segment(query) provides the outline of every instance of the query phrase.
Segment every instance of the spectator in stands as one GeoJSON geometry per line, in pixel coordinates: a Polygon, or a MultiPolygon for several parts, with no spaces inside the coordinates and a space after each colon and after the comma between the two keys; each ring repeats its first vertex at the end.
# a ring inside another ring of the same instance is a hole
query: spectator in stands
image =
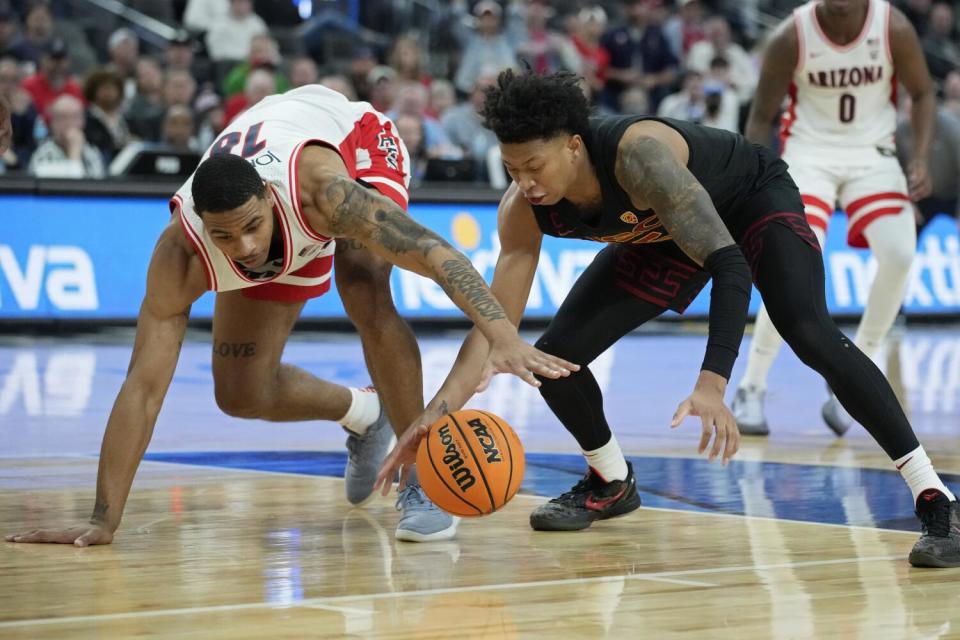
{"type": "Polygon", "coordinates": [[[399,82],[419,82],[429,87],[432,79],[424,70],[424,54],[415,36],[410,34],[405,34],[397,37],[393,44],[388,59],[388,63],[397,73],[399,82]]]}
{"type": "Polygon", "coordinates": [[[243,112],[260,102],[264,98],[275,93],[276,76],[271,70],[262,67],[254,70],[248,75],[244,93],[229,98],[225,104],[225,121],[227,125],[243,112]]]}
{"type": "Polygon", "coordinates": [[[223,83],[223,95],[228,98],[243,92],[245,87],[247,77],[252,69],[261,68],[266,68],[273,71],[276,80],[275,93],[283,93],[291,87],[287,78],[279,71],[280,55],[276,41],[267,32],[253,37],[251,42],[248,60],[235,66],[229,73],[223,83]]]}
{"type": "Polygon", "coordinates": [[[39,146],[30,159],[29,168],[30,174],[39,177],[62,178],[102,178],[104,174],[103,160],[98,150],[86,141],[84,134],[84,110],[82,102],[71,95],[59,95],[50,106],[50,138],[39,146]]]}
{"type": "Polygon", "coordinates": [[[682,90],[668,97],[662,101],[657,112],[658,116],[679,119],[736,132],[738,123],[739,103],[734,93],[720,81],[714,78],[706,80],[699,72],[688,70],[685,76],[682,90]]]}
{"type": "Polygon", "coordinates": [[[199,95],[193,107],[197,115],[196,120],[199,124],[197,128],[197,144],[200,149],[206,149],[213,143],[223,130],[226,125],[223,105],[218,95],[210,90],[199,95]]]}
{"type": "Polygon", "coordinates": [[[621,110],[621,94],[632,86],[640,86],[647,91],[652,109],[656,109],[662,99],[670,94],[676,79],[678,62],[672,53],[661,26],[658,22],[659,14],[656,9],[661,0],[632,0],[624,2],[628,20],[627,24],[607,32],[601,40],[603,47],[609,52],[610,60],[606,82],[600,98],[602,105],[617,113],[621,110]]]}
{"type": "Polygon", "coordinates": [[[348,77],[338,74],[330,74],[320,78],[318,84],[338,92],[348,98],[348,100],[354,101],[358,101],[357,92],[348,77]]]}
{"type": "Polygon", "coordinates": [[[169,71],[166,75],[163,86],[163,98],[164,106],[168,108],[175,105],[181,105],[190,108],[196,93],[196,82],[188,72],[184,71],[169,71]]]}
{"type": "Polygon", "coordinates": [[[960,119],[960,70],[954,69],[948,73],[945,79],[943,87],[943,107],[956,118],[960,119]]]}
{"type": "Polygon", "coordinates": [[[680,0],[678,13],[669,18],[664,26],[664,31],[675,57],[680,60],[685,59],[693,45],[704,40],[705,36],[703,22],[703,8],[699,0],[680,0]]]}
{"type": "Polygon", "coordinates": [[[607,70],[610,64],[609,52],[601,44],[601,38],[607,26],[607,14],[601,6],[597,5],[582,8],[571,23],[572,34],[571,40],[580,58],[580,72],[589,87],[592,96],[599,97],[606,81],[607,70]]]}
{"type": "Polygon", "coordinates": [[[165,67],[169,71],[180,70],[189,72],[199,85],[203,86],[212,81],[212,70],[209,61],[195,56],[197,44],[193,38],[186,32],[180,32],[168,45],[164,52],[165,67]]]}
{"type": "Polygon", "coordinates": [[[15,49],[23,39],[19,26],[17,16],[7,1],[0,1],[0,55],[15,57],[15,49]]]}
{"type": "Polygon", "coordinates": [[[738,44],[732,41],[729,23],[723,16],[713,16],[705,23],[706,40],[694,44],[691,48],[686,62],[687,68],[705,76],[709,71],[710,63],[716,57],[724,57],[730,65],[730,84],[736,93],[742,105],[751,100],[755,89],[758,75],[757,67],[747,52],[738,44]]]}
{"type": "Polygon", "coordinates": [[[548,27],[548,22],[557,12],[544,0],[529,0],[524,7],[525,11],[525,28],[520,30],[520,39],[517,45],[517,55],[528,64],[536,74],[546,74],[564,70],[581,73],[581,59],[569,37],[548,27]]]}
{"type": "Polygon", "coordinates": [[[3,156],[3,163],[7,170],[25,168],[36,146],[34,133],[37,124],[38,114],[30,96],[21,86],[21,73],[19,64],[13,58],[0,59],[0,99],[10,106],[12,130],[12,138],[10,146],[3,156]]]}
{"type": "Polygon", "coordinates": [[[478,176],[485,180],[487,175],[487,157],[492,148],[497,148],[497,140],[493,132],[483,126],[482,119],[479,113],[483,106],[485,89],[496,84],[497,70],[491,68],[483,72],[478,78],[470,95],[470,100],[450,108],[444,115],[441,122],[452,143],[461,148],[467,156],[474,160],[478,176]]]}
{"type": "Polygon", "coordinates": [[[483,69],[492,68],[498,70],[516,66],[516,48],[502,32],[502,7],[494,0],[482,0],[473,7],[476,18],[476,29],[467,40],[462,58],[454,79],[454,84],[458,90],[468,93],[472,91],[483,69]]]}
{"type": "Polygon", "coordinates": [[[370,91],[368,100],[373,106],[377,110],[385,113],[391,110],[396,97],[397,89],[397,84],[396,73],[391,67],[383,65],[378,65],[372,69],[368,75],[367,81],[370,91]]]}
{"type": "Polygon", "coordinates": [[[110,67],[92,72],[84,83],[84,95],[89,106],[86,113],[85,136],[87,141],[98,149],[107,163],[129,142],[130,132],[122,111],[124,85],[123,78],[110,67]]]}
{"type": "Polygon", "coordinates": [[[227,16],[210,26],[206,38],[207,48],[211,59],[215,61],[238,61],[247,59],[250,54],[251,42],[256,35],[265,33],[269,30],[263,20],[253,12],[252,0],[230,0],[230,7],[227,16]]]}
{"type": "Polygon", "coordinates": [[[349,80],[359,100],[369,101],[371,89],[369,82],[370,72],[378,65],[377,59],[372,49],[368,47],[362,46],[354,50],[353,56],[350,59],[348,72],[349,80]]]}
{"type": "Polygon", "coordinates": [[[97,58],[84,33],[78,26],[67,22],[55,22],[49,0],[34,0],[27,8],[24,14],[24,38],[9,52],[16,58],[38,64],[52,41],[58,39],[64,41],[71,52],[71,71],[82,74],[96,63],[97,58]]]}
{"type": "Polygon", "coordinates": [[[635,86],[626,90],[621,96],[621,106],[623,114],[640,115],[645,115],[650,114],[649,98],[646,92],[640,87],[635,86]]]}
{"type": "Polygon", "coordinates": [[[163,123],[161,143],[174,150],[182,152],[201,152],[202,150],[194,136],[194,118],[191,109],[181,105],[174,105],[167,110],[163,123]]]}
{"type": "Polygon", "coordinates": [[[211,27],[228,19],[230,12],[230,0],[187,0],[183,16],[183,23],[186,28],[194,32],[201,33],[207,32],[211,27]]]}
{"type": "Polygon", "coordinates": [[[950,71],[960,66],[960,47],[957,43],[955,36],[955,21],[954,10],[949,2],[936,2],[931,6],[928,27],[921,41],[922,46],[931,75],[942,82],[950,71]]]}
{"type": "Polygon", "coordinates": [[[317,83],[319,79],[319,74],[317,66],[314,60],[308,56],[302,55],[295,57],[290,66],[290,80],[292,88],[296,88],[317,83]]]}
{"type": "Polygon", "coordinates": [[[162,119],[165,108],[163,98],[164,90],[164,83],[163,74],[158,63],[153,58],[141,58],[137,65],[137,92],[133,99],[126,105],[125,114],[131,134],[142,140],[155,141],[159,138],[162,119]]]}
{"type": "Polygon", "coordinates": [[[109,62],[108,67],[120,76],[124,85],[122,95],[123,99],[131,99],[136,93],[136,67],[140,52],[138,36],[131,30],[126,28],[120,28],[113,32],[108,41],[109,62]]]}
{"type": "Polygon", "coordinates": [[[23,87],[31,96],[33,103],[45,121],[49,122],[48,109],[55,99],[64,94],[73,96],[79,100],[83,100],[83,92],[81,87],[68,72],[70,62],[66,43],[62,39],[56,38],[49,42],[41,58],[38,72],[23,81],[23,87]]]}
{"type": "Polygon", "coordinates": [[[416,117],[420,122],[420,128],[423,141],[423,146],[428,156],[433,157],[453,157],[458,158],[462,156],[462,152],[453,146],[444,128],[440,122],[427,114],[429,98],[429,91],[422,83],[409,81],[400,85],[398,89],[394,107],[387,115],[394,120],[401,115],[416,117]]]}
{"type": "Polygon", "coordinates": [[[411,187],[418,187],[423,180],[426,171],[428,156],[424,141],[423,120],[413,115],[405,114],[398,116],[395,122],[398,134],[406,146],[410,159],[410,169],[411,187]]]}
{"type": "Polygon", "coordinates": [[[892,3],[900,9],[911,23],[918,34],[922,34],[926,31],[927,22],[931,6],[931,0],[903,0],[892,3]]]}
{"type": "Polygon", "coordinates": [[[442,79],[436,79],[430,84],[429,91],[428,105],[426,113],[439,121],[447,111],[451,107],[456,104],[456,97],[454,87],[448,80],[442,79]]]}

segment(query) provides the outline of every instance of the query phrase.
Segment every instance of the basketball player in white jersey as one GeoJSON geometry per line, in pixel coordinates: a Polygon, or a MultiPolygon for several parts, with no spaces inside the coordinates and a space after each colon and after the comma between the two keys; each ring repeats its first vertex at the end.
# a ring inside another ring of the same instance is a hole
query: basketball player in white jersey
{"type": "MultiPolygon", "coordinates": [[[[781,119],[780,150],[803,197],[807,219],[822,247],[830,218],[836,204],[847,213],[847,241],[853,247],[870,247],[878,267],[854,342],[868,357],[874,357],[900,309],[915,250],[916,236],[911,201],[926,197],[930,188],[926,161],[932,137],[935,98],[926,64],[914,29],[901,12],[883,0],[814,0],[801,6],[775,31],[764,59],[757,91],[748,120],[746,136],[755,143],[770,143],[769,126],[786,95],[789,101],[781,119]],[[897,161],[894,140],[897,121],[896,96],[899,82],[913,98],[911,121],[917,145],[909,169],[909,184],[897,161]]],[[[783,342],[763,306],[758,314],[745,375],[741,381],[732,408],[742,434],[766,435],[769,431],[763,408],[768,372],[783,342]]],[[[821,411],[826,424],[838,435],[843,435],[854,421],[832,393],[821,411]]]]}
{"type": "MultiPolygon", "coordinates": [[[[213,375],[217,403],[228,415],[277,421],[331,420],[339,422],[348,432],[347,498],[356,505],[371,495],[375,476],[392,437],[377,394],[320,380],[304,370],[281,362],[282,349],[305,302],[328,291],[335,256],[350,255],[348,277],[337,281],[346,306],[360,329],[374,383],[402,391],[416,390],[417,398],[394,399],[394,424],[405,428],[423,411],[419,355],[416,344],[390,301],[389,263],[434,279],[494,344],[489,363],[490,369],[514,373],[538,387],[534,374],[559,377],[579,368],[525,344],[468,259],[406,214],[409,158],[392,122],[365,103],[352,103],[336,92],[314,85],[265,99],[233,122],[209,148],[198,168],[171,200],[172,219],[160,237],[152,257],[129,370],[109,418],[101,450],[95,505],[89,524],[6,536],[7,541],[71,543],[80,546],[111,543],[137,470],[177,364],[191,304],[207,290],[217,291],[213,323],[213,375]],[[335,252],[339,241],[363,243],[346,254],[335,252]]],[[[398,502],[403,511],[396,537],[420,542],[454,536],[457,522],[430,504],[416,485],[405,489],[398,502]]]]}

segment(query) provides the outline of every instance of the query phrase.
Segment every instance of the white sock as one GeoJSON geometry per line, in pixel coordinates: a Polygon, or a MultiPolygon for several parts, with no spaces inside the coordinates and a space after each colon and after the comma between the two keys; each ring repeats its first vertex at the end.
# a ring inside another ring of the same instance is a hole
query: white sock
{"type": "Polygon", "coordinates": [[[900,214],[883,216],[870,223],[864,230],[864,235],[877,262],[877,271],[869,293],[865,309],[854,339],[856,345],[867,357],[874,358],[879,350],[900,309],[915,253],[916,241],[915,224],[911,207],[906,207],[900,214]]]}
{"type": "Polygon", "coordinates": [[[893,462],[904,479],[910,487],[915,504],[918,497],[924,490],[931,489],[939,490],[951,501],[955,500],[954,494],[947,488],[934,470],[930,460],[922,445],[916,449],[893,462]]]}
{"type": "Polygon", "coordinates": [[[600,448],[590,451],[582,450],[588,464],[604,481],[609,482],[615,480],[626,480],[628,473],[627,464],[616,438],[611,434],[610,440],[600,448]]]}
{"type": "Polygon", "coordinates": [[[351,404],[347,412],[338,422],[347,429],[359,435],[363,435],[370,426],[379,418],[381,407],[378,395],[372,387],[362,388],[354,388],[349,388],[352,398],[351,404]]]}

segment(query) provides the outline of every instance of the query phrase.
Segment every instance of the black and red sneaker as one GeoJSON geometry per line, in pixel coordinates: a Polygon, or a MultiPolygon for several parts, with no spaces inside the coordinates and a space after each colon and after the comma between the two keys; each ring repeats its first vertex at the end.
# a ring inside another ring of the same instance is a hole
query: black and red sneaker
{"type": "Polygon", "coordinates": [[[531,514],[530,523],[533,529],[541,531],[573,531],[587,528],[596,520],[607,519],[627,514],[640,507],[641,501],[636,486],[632,465],[628,462],[628,474],[626,479],[606,482],[591,468],[584,477],[569,491],[536,508],[531,514]]]}
{"type": "Polygon", "coordinates": [[[916,567],[928,567],[941,568],[960,567],[960,507],[955,499],[952,503],[940,490],[929,489],[922,492],[917,498],[916,513],[922,524],[922,535],[909,554],[909,563],[916,567]]]}

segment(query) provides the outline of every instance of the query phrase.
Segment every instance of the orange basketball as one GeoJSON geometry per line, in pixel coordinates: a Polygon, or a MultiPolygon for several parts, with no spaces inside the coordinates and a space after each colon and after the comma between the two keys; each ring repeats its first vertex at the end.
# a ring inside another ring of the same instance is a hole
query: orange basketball
{"type": "Polygon", "coordinates": [[[438,507],[451,514],[465,517],[487,515],[501,508],[515,495],[521,484],[525,467],[523,447],[515,432],[503,419],[484,411],[474,410],[462,410],[446,415],[431,426],[426,436],[420,443],[417,455],[417,475],[421,486],[427,495],[438,507]]]}

